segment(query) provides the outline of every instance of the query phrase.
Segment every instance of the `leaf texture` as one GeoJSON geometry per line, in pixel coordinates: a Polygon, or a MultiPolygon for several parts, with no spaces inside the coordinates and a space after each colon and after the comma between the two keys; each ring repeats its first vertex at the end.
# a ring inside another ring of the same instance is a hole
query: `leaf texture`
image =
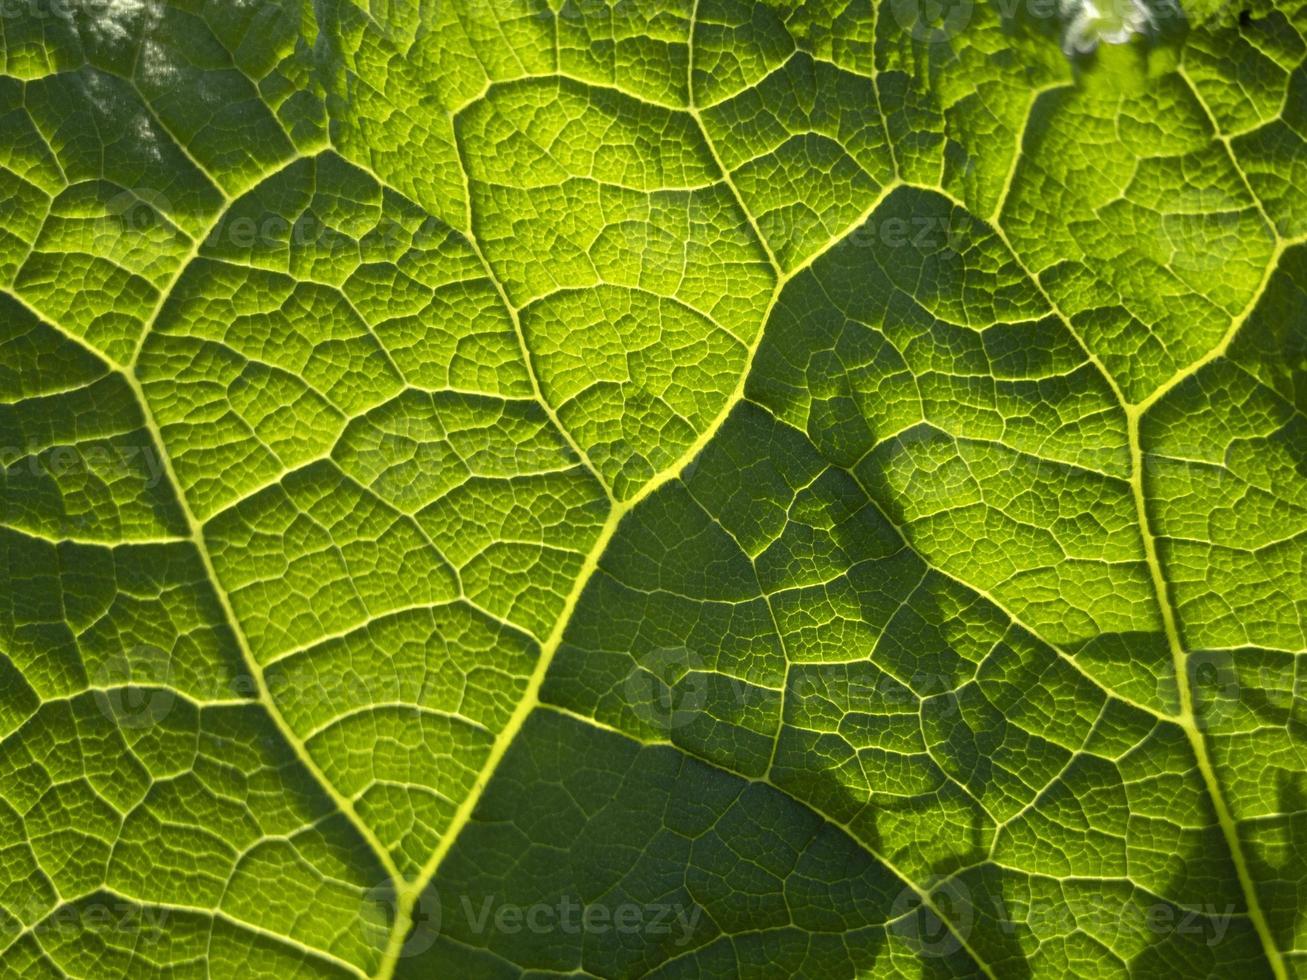
{"type": "Polygon", "coordinates": [[[1307,635],[1307,10],[1300,0],[1152,7],[1145,38],[1066,53],[1093,25],[1058,4],[897,0],[488,0],[33,1],[9,6],[0,22],[0,924],[0,975],[25,978],[838,977],[1307,977],[1307,743],[1301,687],[1307,635]]]}

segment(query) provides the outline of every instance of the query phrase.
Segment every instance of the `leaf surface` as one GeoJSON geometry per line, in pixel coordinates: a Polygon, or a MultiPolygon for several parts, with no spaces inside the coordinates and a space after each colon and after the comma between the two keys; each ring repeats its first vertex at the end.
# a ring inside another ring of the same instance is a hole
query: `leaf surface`
{"type": "Polygon", "coordinates": [[[1307,757],[1299,679],[1307,635],[1307,12],[1299,0],[1157,14],[1151,36],[1068,57],[1076,24],[1055,5],[598,0],[441,4],[116,2],[7,11],[0,34],[0,572],[0,972],[17,977],[1295,976],[1307,970],[1307,757]]]}

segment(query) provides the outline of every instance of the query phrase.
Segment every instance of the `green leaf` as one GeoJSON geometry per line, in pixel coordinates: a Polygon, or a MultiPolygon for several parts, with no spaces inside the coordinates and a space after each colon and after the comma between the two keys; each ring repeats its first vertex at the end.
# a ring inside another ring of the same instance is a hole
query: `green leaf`
{"type": "Polygon", "coordinates": [[[0,973],[7,977],[1024,977],[1307,976],[1307,738],[1301,689],[1307,627],[1307,6],[1299,1],[1098,6],[1017,0],[765,0],[90,2],[9,4],[0,23],[0,846],[0,973]]]}

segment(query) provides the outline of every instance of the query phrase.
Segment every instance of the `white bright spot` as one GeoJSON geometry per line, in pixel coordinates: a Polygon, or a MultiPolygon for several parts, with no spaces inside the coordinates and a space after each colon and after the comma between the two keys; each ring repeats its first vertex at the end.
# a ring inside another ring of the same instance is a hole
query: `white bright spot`
{"type": "Polygon", "coordinates": [[[84,4],[87,25],[101,41],[121,41],[133,33],[139,33],[139,16],[146,6],[146,0],[92,0],[92,2],[84,4]]]}
{"type": "Polygon", "coordinates": [[[1153,17],[1141,0],[1106,0],[1107,8],[1103,9],[1093,0],[1061,0],[1060,6],[1064,15],[1070,18],[1063,40],[1064,51],[1069,55],[1091,52],[1101,42],[1112,44],[1123,44],[1136,34],[1141,34],[1154,25],[1153,17]]]}
{"type": "Polygon", "coordinates": [[[163,49],[153,40],[148,40],[143,43],[137,67],[138,71],[144,79],[156,88],[166,88],[175,82],[179,75],[175,65],[170,62],[163,49]]]}
{"type": "Polygon", "coordinates": [[[136,60],[137,70],[148,80],[158,85],[168,83],[170,71],[167,61],[159,47],[152,39],[161,11],[158,0],[75,0],[81,9],[81,23],[98,44],[106,45],[128,43],[140,44],[140,52],[136,60]]]}

